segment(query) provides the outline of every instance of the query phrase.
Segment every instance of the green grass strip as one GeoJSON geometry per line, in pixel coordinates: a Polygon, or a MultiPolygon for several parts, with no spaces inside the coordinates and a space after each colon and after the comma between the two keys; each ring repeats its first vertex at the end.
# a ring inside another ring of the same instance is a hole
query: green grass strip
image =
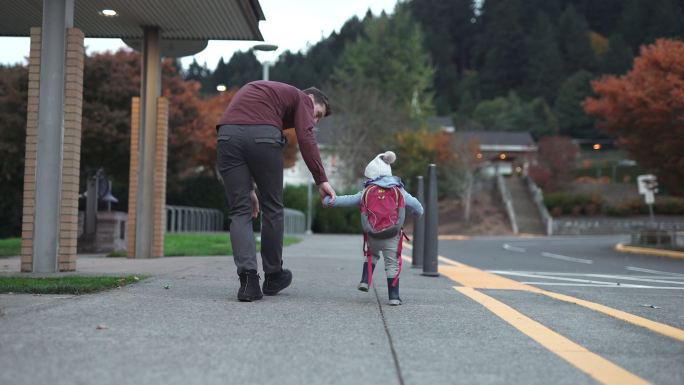
{"type": "Polygon", "coordinates": [[[114,288],[123,286],[137,282],[146,276],[135,276],[131,275],[122,277],[110,276],[74,276],[52,277],[24,277],[20,276],[0,277],[0,293],[20,293],[43,294],[80,294],[93,293],[114,288]]]}
{"type": "Polygon", "coordinates": [[[21,239],[17,237],[13,238],[0,239],[0,257],[15,256],[19,255],[21,250],[21,239]]]}
{"type": "MultiPolygon", "coordinates": [[[[233,255],[232,247],[228,233],[170,233],[165,235],[165,256],[210,256],[233,255]]],[[[286,246],[300,242],[301,238],[286,236],[283,243],[286,246]]],[[[261,245],[257,242],[257,251],[261,245]]]]}
{"type": "MultiPolygon", "coordinates": [[[[165,237],[164,247],[166,256],[213,256],[232,255],[233,251],[230,241],[229,233],[167,233],[165,237]]],[[[0,239],[0,257],[15,256],[19,255],[21,251],[21,238],[8,238],[6,239],[0,239]]],[[[301,241],[301,238],[290,236],[284,237],[284,246],[295,244],[301,241]]],[[[127,252],[118,251],[108,254],[109,257],[125,257],[127,252]]],[[[257,251],[261,245],[257,242],[257,251]]]]}

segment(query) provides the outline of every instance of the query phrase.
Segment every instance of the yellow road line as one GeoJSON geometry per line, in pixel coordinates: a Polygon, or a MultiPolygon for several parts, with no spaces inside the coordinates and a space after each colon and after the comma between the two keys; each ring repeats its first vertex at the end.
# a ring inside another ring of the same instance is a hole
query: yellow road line
{"type": "Polygon", "coordinates": [[[517,290],[542,294],[552,298],[584,307],[649,330],[680,341],[684,342],[684,330],[613,308],[593,302],[562,294],[545,290],[488,272],[439,256],[439,261],[444,263],[439,267],[438,271],[453,281],[459,283],[463,286],[478,289],[517,290]]]}
{"type": "Polygon", "coordinates": [[[679,329],[668,325],[657,322],[606,306],[559,293],[551,292],[540,289],[534,291],[546,295],[553,298],[585,307],[638,326],[640,326],[669,337],[684,342],[684,330],[679,329]]]}
{"type": "Polygon", "coordinates": [[[602,384],[611,385],[641,385],[650,383],[594,353],[526,316],[505,304],[470,287],[455,287],[454,289],[477,302],[544,347],[576,367],[602,384]]]}

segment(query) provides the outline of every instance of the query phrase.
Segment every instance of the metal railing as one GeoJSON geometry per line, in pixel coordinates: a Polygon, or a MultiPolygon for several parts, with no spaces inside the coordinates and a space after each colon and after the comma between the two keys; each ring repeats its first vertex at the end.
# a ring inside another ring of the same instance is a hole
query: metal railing
{"type": "Polygon", "coordinates": [[[662,223],[652,222],[631,233],[631,245],[639,245],[672,248],[684,248],[684,227],[678,224],[668,223],[662,223]]]}
{"type": "Polygon", "coordinates": [[[543,192],[534,182],[527,174],[523,177],[525,178],[527,187],[532,196],[536,206],[538,210],[542,220],[546,228],[546,232],[547,236],[553,235],[553,217],[549,213],[544,203],[543,192]]]}
{"type": "Polygon", "coordinates": [[[515,235],[519,233],[515,212],[513,207],[511,195],[501,174],[497,174],[496,181],[497,179],[497,186],[505,207],[508,216],[510,221],[512,230],[515,235]]]}
{"type": "MultiPolygon", "coordinates": [[[[224,216],[222,210],[184,206],[176,206],[166,205],[166,232],[172,233],[181,232],[217,232],[224,231],[224,216]]],[[[306,231],[306,218],[304,213],[298,210],[284,208],[284,234],[304,234],[306,231]]]]}
{"type": "Polygon", "coordinates": [[[171,233],[180,232],[214,232],[223,230],[224,215],[221,210],[184,206],[174,206],[166,205],[166,231],[171,233]]]}
{"type": "Polygon", "coordinates": [[[284,234],[304,234],[306,231],[306,216],[302,211],[286,208],[284,210],[284,234]]]}

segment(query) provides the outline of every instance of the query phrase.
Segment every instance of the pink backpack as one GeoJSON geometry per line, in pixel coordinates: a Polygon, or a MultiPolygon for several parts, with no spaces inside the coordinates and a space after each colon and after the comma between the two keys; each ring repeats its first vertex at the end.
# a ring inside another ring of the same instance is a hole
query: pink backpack
{"type": "Polygon", "coordinates": [[[401,229],[404,223],[405,217],[405,203],[400,188],[397,186],[386,188],[373,184],[365,188],[362,196],[361,209],[362,226],[365,233],[372,237],[383,239],[390,238],[396,235],[401,229]]]}

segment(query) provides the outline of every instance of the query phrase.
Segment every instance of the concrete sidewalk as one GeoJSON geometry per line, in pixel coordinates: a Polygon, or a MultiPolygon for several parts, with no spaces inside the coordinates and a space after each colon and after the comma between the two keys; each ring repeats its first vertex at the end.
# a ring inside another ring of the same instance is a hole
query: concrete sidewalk
{"type": "MultiPolygon", "coordinates": [[[[5,384],[227,384],[460,384],[459,378],[468,378],[469,383],[549,383],[543,375],[535,382],[518,374],[522,365],[543,365],[558,360],[526,337],[482,320],[492,318],[484,308],[453,291],[453,282],[444,277],[428,278],[405,262],[401,280],[402,306],[389,307],[382,263],[375,272],[374,289],[367,293],[355,290],[362,270],[361,236],[312,235],[284,250],[285,266],[294,271],[293,285],[278,295],[248,304],[235,300],[239,283],[231,257],[173,257],[151,260],[130,260],[119,258],[79,258],[78,273],[124,273],[152,275],[138,284],[97,294],[77,296],[57,295],[0,295],[0,383],[5,384]],[[524,349],[525,359],[511,359],[524,349]],[[472,350],[479,354],[463,354],[472,350]]],[[[554,383],[577,383],[577,374],[569,368],[553,379],[554,383]]],[[[0,260],[6,271],[14,260],[0,260]]]]}

